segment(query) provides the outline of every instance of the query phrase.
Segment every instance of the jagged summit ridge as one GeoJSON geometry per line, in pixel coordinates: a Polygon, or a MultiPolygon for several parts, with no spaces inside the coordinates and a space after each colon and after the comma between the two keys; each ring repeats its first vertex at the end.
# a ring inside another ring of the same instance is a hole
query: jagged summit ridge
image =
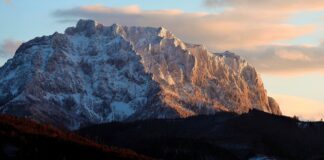
{"type": "Polygon", "coordinates": [[[6,63],[0,70],[0,113],[29,116],[40,121],[48,122],[58,125],[63,125],[71,129],[89,124],[113,121],[119,121],[148,118],[164,118],[185,117],[200,114],[212,114],[218,111],[230,111],[241,113],[253,108],[276,114],[281,114],[279,107],[273,99],[267,97],[262,81],[253,67],[243,59],[233,53],[228,52],[222,53],[210,53],[204,46],[185,43],[165,28],[143,27],[131,27],[118,25],[106,26],[91,20],[80,20],[75,27],[70,27],[66,29],[64,34],[56,33],[49,36],[38,37],[20,46],[16,52],[15,56],[6,63]]]}

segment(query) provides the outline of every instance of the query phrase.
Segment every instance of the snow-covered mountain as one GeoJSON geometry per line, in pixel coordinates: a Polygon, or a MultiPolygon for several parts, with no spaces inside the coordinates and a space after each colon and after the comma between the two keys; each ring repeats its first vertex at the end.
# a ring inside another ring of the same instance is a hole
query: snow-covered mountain
{"type": "Polygon", "coordinates": [[[246,112],[252,108],[275,114],[281,114],[279,107],[275,100],[267,96],[261,80],[254,68],[241,58],[231,52],[219,53],[210,53],[204,46],[185,43],[179,39],[169,31],[164,28],[140,27],[128,27],[115,24],[111,26],[104,26],[91,20],[80,20],[75,27],[66,28],[65,34],[55,33],[49,36],[38,37],[20,46],[13,57],[0,70],[0,113],[5,114],[10,114],[30,117],[43,122],[47,122],[73,129],[93,123],[151,118],[164,118],[185,117],[200,114],[212,114],[218,111],[231,111],[239,113],[246,112]]]}

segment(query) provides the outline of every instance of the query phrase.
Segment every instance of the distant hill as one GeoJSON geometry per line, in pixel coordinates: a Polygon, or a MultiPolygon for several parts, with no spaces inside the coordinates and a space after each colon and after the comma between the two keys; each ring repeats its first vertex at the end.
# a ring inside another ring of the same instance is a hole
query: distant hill
{"type": "Polygon", "coordinates": [[[175,119],[145,120],[127,123],[116,122],[96,125],[84,128],[78,131],[81,135],[95,139],[101,143],[129,148],[153,157],[171,160],[181,159],[185,160],[196,159],[263,159],[324,159],[324,123],[320,122],[302,122],[294,118],[282,116],[278,116],[255,110],[253,110],[246,114],[239,115],[232,113],[218,113],[214,115],[192,117],[184,119],[175,119]]]}
{"type": "Polygon", "coordinates": [[[85,160],[140,160],[144,159],[149,160],[150,158],[136,153],[130,150],[111,147],[99,144],[77,135],[76,134],[58,130],[48,125],[43,125],[31,120],[18,118],[10,116],[0,116],[0,159],[3,160],[78,160],[76,159],[85,160]]]}

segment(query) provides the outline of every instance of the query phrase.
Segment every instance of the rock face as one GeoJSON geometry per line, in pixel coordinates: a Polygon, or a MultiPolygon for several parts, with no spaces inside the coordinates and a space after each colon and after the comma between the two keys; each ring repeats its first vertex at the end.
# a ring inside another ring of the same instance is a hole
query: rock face
{"type": "Polygon", "coordinates": [[[230,111],[240,113],[246,112],[252,108],[275,114],[281,114],[279,107],[273,98],[268,98],[262,82],[255,69],[244,60],[231,52],[219,53],[212,53],[206,50],[203,46],[185,43],[164,28],[138,27],[128,27],[115,24],[111,26],[104,26],[91,20],[80,20],[75,27],[67,28],[64,34],[56,33],[50,36],[38,37],[20,46],[16,52],[15,56],[0,68],[0,113],[31,117],[42,122],[47,122],[73,129],[90,124],[104,122],[151,118],[164,118],[185,117],[200,114],[212,114],[219,111],[230,111]]]}

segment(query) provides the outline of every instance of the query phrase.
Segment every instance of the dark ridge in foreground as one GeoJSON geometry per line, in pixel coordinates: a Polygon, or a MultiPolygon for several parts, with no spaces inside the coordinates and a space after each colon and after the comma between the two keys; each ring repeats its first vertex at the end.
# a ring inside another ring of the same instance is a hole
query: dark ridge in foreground
{"type": "Polygon", "coordinates": [[[140,155],[130,150],[110,147],[96,143],[73,133],[64,132],[47,125],[43,125],[31,120],[18,118],[10,116],[0,116],[0,160],[15,159],[21,159],[28,160],[26,159],[55,160],[65,160],[84,159],[107,160],[111,159],[116,160],[126,160],[130,159],[134,160],[139,159],[151,159],[145,156],[140,155]]]}
{"type": "Polygon", "coordinates": [[[172,160],[181,159],[185,160],[196,159],[256,159],[260,158],[279,159],[324,159],[324,123],[320,122],[302,122],[295,118],[273,115],[255,110],[253,110],[246,114],[239,115],[231,113],[218,113],[214,115],[206,116],[198,116],[185,119],[161,120],[145,120],[133,122],[119,122],[95,125],[81,129],[77,132],[82,135],[94,139],[100,143],[133,149],[138,152],[157,158],[172,160]]]}

